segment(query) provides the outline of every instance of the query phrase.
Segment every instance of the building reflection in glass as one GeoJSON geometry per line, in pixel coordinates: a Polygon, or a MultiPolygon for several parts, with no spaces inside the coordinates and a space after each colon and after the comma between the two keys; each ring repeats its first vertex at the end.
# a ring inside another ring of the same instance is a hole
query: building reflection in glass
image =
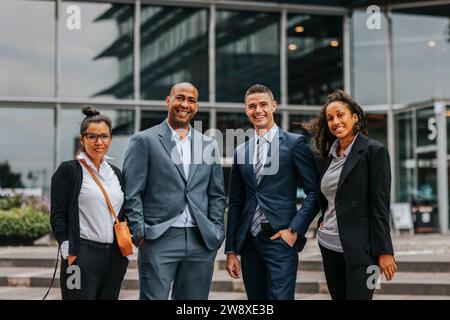
{"type": "Polygon", "coordinates": [[[55,1],[34,1],[0,0],[0,96],[39,97],[53,97],[55,85],[54,69],[55,51],[55,21],[54,17],[55,7],[55,1]]]}
{"type": "Polygon", "coordinates": [[[343,88],[343,54],[342,21],[341,17],[288,14],[287,39],[288,65],[288,104],[318,105],[322,104],[327,94],[337,88],[343,88]]]}
{"type": "Polygon", "coordinates": [[[53,170],[53,162],[54,148],[53,144],[54,132],[53,121],[54,113],[53,109],[42,109],[20,108],[13,106],[9,108],[4,107],[0,108],[0,143],[1,147],[0,158],[0,187],[12,187],[16,186],[30,188],[42,188],[43,192],[48,195],[49,191],[50,181],[53,170]],[[9,171],[16,176],[13,182],[4,175],[11,175],[5,172],[6,168],[5,164],[9,165],[9,171]]]}
{"type": "Polygon", "coordinates": [[[61,97],[82,98],[108,98],[133,99],[133,24],[134,6],[126,5],[77,2],[63,2],[63,12],[68,17],[66,13],[67,7],[74,4],[80,7],[81,13],[81,29],[69,29],[66,25],[66,19],[61,19],[60,25],[61,35],[61,78],[60,93],[61,97]]]}
{"type": "Polygon", "coordinates": [[[387,41],[387,21],[385,15],[381,15],[381,29],[370,29],[366,27],[366,23],[368,16],[367,12],[357,10],[352,13],[351,20],[351,44],[352,92],[354,96],[361,105],[379,105],[387,103],[386,88],[386,63],[387,41]]]}
{"type": "Polygon", "coordinates": [[[394,103],[404,103],[428,101],[433,99],[450,98],[450,42],[450,4],[420,8],[404,9],[394,11],[392,22],[393,38],[393,59],[394,103]]]}
{"type": "Polygon", "coordinates": [[[141,68],[140,72],[141,86],[141,99],[162,100],[167,96],[173,84],[178,82],[187,81],[193,83],[199,91],[199,100],[205,101],[209,99],[208,88],[208,18],[209,14],[207,9],[183,8],[151,6],[142,6],[141,23],[140,31],[141,35],[141,68]]]}
{"type": "Polygon", "coordinates": [[[276,100],[279,101],[280,85],[280,76],[279,33],[280,15],[271,13],[240,11],[226,11],[218,10],[216,15],[217,19],[216,30],[216,100],[223,102],[242,102],[246,91],[252,84],[259,83],[271,88],[276,100]]]}

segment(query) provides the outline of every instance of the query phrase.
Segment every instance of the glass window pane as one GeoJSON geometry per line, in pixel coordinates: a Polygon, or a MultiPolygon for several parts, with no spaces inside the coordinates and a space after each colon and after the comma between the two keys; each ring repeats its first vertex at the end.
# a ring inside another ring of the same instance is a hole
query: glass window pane
{"type": "Polygon", "coordinates": [[[141,86],[141,99],[161,100],[167,96],[173,84],[184,81],[192,82],[199,91],[199,100],[205,101],[209,99],[208,86],[208,18],[209,14],[207,9],[182,8],[151,6],[142,6],[141,23],[141,68],[140,72],[141,86]]]}
{"type": "Polygon", "coordinates": [[[15,187],[42,188],[44,194],[48,196],[51,176],[53,172],[54,138],[53,109],[38,109],[6,108],[0,107],[0,143],[1,147],[0,158],[0,187],[15,187]],[[6,163],[11,169],[7,170],[6,163]]]}
{"type": "Polygon", "coordinates": [[[401,202],[410,202],[414,196],[415,184],[415,177],[414,179],[416,165],[413,153],[414,144],[413,137],[413,120],[411,111],[395,115],[395,124],[396,154],[396,169],[397,173],[396,186],[396,201],[401,202]]]}
{"type": "Polygon", "coordinates": [[[218,10],[217,14],[216,37],[216,100],[226,102],[242,102],[246,91],[252,84],[259,83],[265,85],[271,89],[277,101],[279,101],[280,89],[280,69],[279,42],[280,14],[257,12],[223,11],[218,10]]]}
{"type": "Polygon", "coordinates": [[[417,140],[417,146],[420,147],[434,145],[436,144],[436,134],[434,134],[436,129],[436,119],[434,109],[434,107],[429,107],[416,111],[417,119],[417,130],[416,134],[417,140]]]}
{"type": "MultiPolygon", "coordinates": [[[[108,154],[107,155],[115,159],[107,160],[120,168],[122,167],[125,152],[127,148],[129,140],[134,130],[134,111],[128,110],[106,110],[98,109],[100,113],[109,116],[112,121],[112,127],[113,137],[108,154]]],[[[60,161],[73,159],[80,146],[79,141],[80,125],[85,117],[82,113],[81,110],[63,110],[61,114],[60,128],[64,128],[64,130],[59,129],[60,135],[60,161]]]]}
{"type": "Polygon", "coordinates": [[[387,146],[387,118],[386,114],[367,114],[366,112],[366,117],[369,136],[370,138],[375,140],[383,144],[383,145],[387,146]]]}
{"type": "Polygon", "coordinates": [[[343,58],[342,17],[288,14],[287,37],[288,67],[288,104],[301,104],[318,105],[322,104],[324,99],[327,94],[337,88],[343,88],[343,58]]]}
{"type": "Polygon", "coordinates": [[[352,90],[354,97],[358,100],[361,105],[378,105],[387,103],[386,92],[386,76],[387,22],[384,14],[381,15],[381,29],[368,29],[366,23],[369,16],[365,11],[356,11],[352,13],[351,24],[352,48],[352,90]]]}
{"type": "Polygon", "coordinates": [[[0,96],[54,97],[54,93],[55,35],[55,6],[54,1],[31,1],[1,0],[0,6],[0,96]]]}
{"type": "Polygon", "coordinates": [[[290,114],[289,117],[289,127],[288,131],[290,132],[302,134],[307,134],[300,124],[305,123],[313,119],[318,115],[314,114],[290,114]]]}
{"type": "Polygon", "coordinates": [[[302,127],[302,124],[305,124],[310,121],[314,119],[318,115],[315,113],[311,113],[313,114],[290,114],[289,117],[289,126],[288,131],[291,132],[301,134],[306,138],[312,150],[315,150],[315,141],[314,143],[313,135],[302,127]]]}
{"type": "Polygon", "coordinates": [[[450,9],[450,5],[424,8],[416,13],[413,8],[402,12],[414,11],[414,14],[402,13],[393,13],[393,62],[394,102],[401,103],[417,102],[431,100],[435,98],[445,98],[450,97],[450,58],[449,25],[449,19],[445,12],[450,9]],[[426,15],[425,10],[430,11],[434,14],[426,15]]]}
{"type": "Polygon", "coordinates": [[[129,5],[76,2],[63,2],[63,18],[60,23],[61,37],[61,80],[60,93],[61,97],[82,98],[110,98],[129,99],[133,98],[133,23],[134,7],[129,5]],[[66,13],[68,8],[74,5],[78,6],[81,14],[80,29],[69,29],[67,25],[74,21],[69,20],[71,14],[66,13]]]}

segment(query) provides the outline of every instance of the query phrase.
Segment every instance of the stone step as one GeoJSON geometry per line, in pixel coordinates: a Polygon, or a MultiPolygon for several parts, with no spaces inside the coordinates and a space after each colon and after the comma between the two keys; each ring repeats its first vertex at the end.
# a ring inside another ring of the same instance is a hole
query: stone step
{"type": "MultiPolygon", "coordinates": [[[[383,279],[381,281],[381,288],[376,290],[376,294],[401,295],[425,295],[450,296],[450,273],[418,273],[398,272],[395,277],[394,280],[388,283],[383,279]]],[[[0,287],[40,287],[45,288],[49,286],[53,274],[53,270],[49,268],[6,268],[4,267],[0,269],[0,287]]],[[[328,292],[323,272],[317,271],[300,271],[297,277],[296,292],[300,294],[327,294],[328,292]]],[[[211,288],[211,292],[224,292],[245,293],[244,287],[242,279],[231,279],[224,270],[215,270],[211,288]]],[[[138,274],[137,269],[129,269],[125,277],[122,288],[126,290],[138,290],[138,274]]],[[[59,272],[58,270],[54,284],[55,289],[59,287],[59,272]]]]}
{"type": "MultiPolygon", "coordinates": [[[[409,260],[400,258],[396,261],[399,271],[404,272],[433,273],[450,273],[450,261],[444,260],[442,258],[434,261],[429,259],[420,261],[415,260],[410,258],[409,260]]],[[[4,257],[0,257],[0,268],[10,268],[14,267],[31,268],[53,268],[55,264],[55,258],[45,257],[22,257],[17,257],[12,258],[4,257]]],[[[316,257],[304,259],[300,255],[298,271],[323,271],[322,259],[316,257]]],[[[226,270],[226,262],[224,257],[218,256],[215,263],[215,270],[226,270]]],[[[129,269],[137,269],[137,261],[135,257],[129,265],[129,269]]]]}
{"type": "MultiPolygon", "coordinates": [[[[42,300],[48,289],[37,287],[0,287],[0,300],[42,300]]],[[[246,300],[246,296],[244,293],[232,292],[211,292],[209,296],[209,300],[246,300]]],[[[119,297],[119,300],[139,300],[139,290],[121,290],[119,297]]],[[[52,288],[45,300],[61,300],[61,293],[59,288],[52,288]]],[[[315,295],[297,295],[296,299],[310,298],[315,295]]],[[[328,298],[324,294],[323,297],[318,299],[325,300],[328,298]]]]}
{"type": "MultiPolygon", "coordinates": [[[[46,288],[24,287],[0,287],[0,300],[42,300],[47,290],[46,288]]],[[[414,295],[396,295],[374,294],[374,300],[450,300],[450,296],[414,295]]],[[[230,292],[211,292],[209,296],[209,300],[247,300],[245,293],[230,292]]],[[[329,294],[295,294],[295,300],[330,300],[329,294]]],[[[138,290],[121,290],[119,300],[139,300],[139,294],[138,290]]],[[[46,299],[47,300],[61,300],[61,295],[60,290],[53,287],[46,299]]]]}

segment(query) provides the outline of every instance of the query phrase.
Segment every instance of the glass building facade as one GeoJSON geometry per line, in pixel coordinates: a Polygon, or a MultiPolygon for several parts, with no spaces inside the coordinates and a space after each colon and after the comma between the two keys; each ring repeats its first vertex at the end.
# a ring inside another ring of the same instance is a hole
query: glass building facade
{"type": "MultiPolygon", "coordinates": [[[[392,158],[393,180],[393,202],[426,201],[438,211],[437,228],[442,231],[448,227],[448,182],[450,98],[450,4],[430,5],[427,1],[395,4],[380,13],[380,29],[368,29],[365,3],[353,8],[344,5],[344,1],[250,1],[118,0],[111,1],[1,0],[0,8],[0,187],[39,187],[48,195],[51,175],[61,161],[72,158],[78,147],[79,125],[82,119],[81,105],[90,103],[112,118],[114,139],[110,151],[113,163],[121,167],[125,150],[131,135],[161,122],[166,116],[165,98],[174,82],[191,81],[199,90],[200,109],[194,120],[201,121],[201,131],[216,128],[225,135],[225,130],[250,127],[243,108],[243,97],[247,88],[254,83],[264,84],[271,88],[278,103],[276,122],[285,130],[301,132],[298,123],[310,120],[317,115],[327,93],[339,87],[351,93],[368,113],[369,136],[388,146],[392,158]]],[[[225,174],[229,173],[230,155],[235,145],[224,142],[222,151],[225,174]]]]}

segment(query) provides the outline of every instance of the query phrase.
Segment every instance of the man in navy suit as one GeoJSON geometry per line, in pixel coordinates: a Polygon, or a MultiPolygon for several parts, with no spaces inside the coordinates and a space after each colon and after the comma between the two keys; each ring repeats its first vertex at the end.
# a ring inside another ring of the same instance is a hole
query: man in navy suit
{"type": "Polygon", "coordinates": [[[276,109],[276,102],[270,89],[261,85],[254,85],[247,90],[245,97],[246,113],[255,130],[255,136],[236,148],[231,171],[226,243],[225,252],[227,256],[227,270],[231,277],[240,278],[240,268],[238,256],[240,254],[243,279],[247,295],[250,300],[283,299],[294,299],[298,261],[298,252],[302,250],[306,242],[305,234],[318,211],[318,187],[319,175],[314,156],[303,136],[284,131],[275,124],[273,115],[276,109]],[[297,186],[303,188],[306,197],[299,211],[296,206],[297,186]]]}

